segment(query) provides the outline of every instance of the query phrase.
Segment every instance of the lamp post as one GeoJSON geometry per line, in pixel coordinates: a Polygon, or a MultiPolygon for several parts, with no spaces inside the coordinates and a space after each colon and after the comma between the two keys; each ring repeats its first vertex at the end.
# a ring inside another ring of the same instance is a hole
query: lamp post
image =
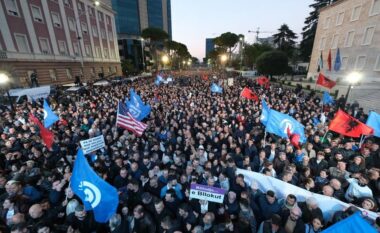
{"type": "Polygon", "coordinates": [[[166,65],[169,61],[169,59],[168,54],[167,56],[166,54],[162,56],[161,61],[162,61],[164,65],[164,70],[166,65]]]}
{"type": "Polygon", "coordinates": [[[142,63],[143,67],[142,68],[144,73],[145,71],[145,63],[144,48],[144,38],[141,38],[141,45],[142,59],[142,63]]]}
{"type": "Polygon", "coordinates": [[[221,62],[222,66],[223,68],[225,64],[228,59],[228,56],[226,54],[222,54],[220,57],[221,62]]]}
{"type": "Polygon", "coordinates": [[[350,92],[353,87],[353,85],[357,84],[358,82],[361,78],[361,74],[357,72],[353,72],[351,73],[347,76],[347,80],[349,84],[345,98],[344,105],[344,109],[347,103],[350,92]]]}
{"type": "MultiPolygon", "coordinates": [[[[3,73],[0,73],[0,85],[2,85],[6,86],[10,81],[10,80],[7,74],[3,73]]],[[[15,110],[9,93],[9,89],[5,87],[9,103],[10,103],[11,109],[14,113],[14,109],[15,110]]]]}

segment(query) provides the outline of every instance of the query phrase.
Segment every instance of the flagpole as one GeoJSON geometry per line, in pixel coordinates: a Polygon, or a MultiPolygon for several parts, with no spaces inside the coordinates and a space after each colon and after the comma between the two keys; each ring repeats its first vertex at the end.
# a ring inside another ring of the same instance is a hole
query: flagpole
{"type": "Polygon", "coordinates": [[[330,130],[327,130],[323,137],[321,141],[322,141],[323,144],[324,139],[329,131],[330,130]]]}
{"type": "Polygon", "coordinates": [[[266,145],[266,140],[267,132],[265,129],[264,140],[264,149],[266,145]]]}
{"type": "Polygon", "coordinates": [[[361,148],[363,143],[366,138],[365,134],[364,136],[363,134],[360,139],[359,148],[360,149],[361,148]]]}

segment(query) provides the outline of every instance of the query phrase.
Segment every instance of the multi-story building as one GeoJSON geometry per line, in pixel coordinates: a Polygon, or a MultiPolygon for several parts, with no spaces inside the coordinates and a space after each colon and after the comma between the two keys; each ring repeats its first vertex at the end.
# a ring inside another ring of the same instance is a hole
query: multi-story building
{"type": "Polygon", "coordinates": [[[318,61],[322,52],[324,66],[322,71],[335,80],[338,79],[343,82],[347,81],[348,74],[355,71],[362,74],[362,78],[361,83],[380,82],[380,0],[340,0],[331,5],[321,9],[309,67],[308,77],[317,78],[318,61]],[[336,56],[336,52],[339,47],[341,60],[341,69],[338,71],[334,71],[334,63],[336,56]],[[327,59],[330,49],[332,57],[332,71],[327,71],[327,59]]]}
{"type": "Polygon", "coordinates": [[[214,50],[215,49],[215,45],[214,38],[206,38],[205,56],[206,58],[208,54],[208,53],[214,50]]]}
{"type": "Polygon", "coordinates": [[[149,50],[145,42],[141,38],[141,32],[148,27],[152,27],[159,28],[167,32],[171,38],[172,34],[171,15],[171,0],[112,0],[112,7],[117,13],[115,17],[118,37],[119,53],[121,59],[130,59],[134,65],[136,69],[142,70],[149,63],[150,57],[148,56],[149,50]]]}
{"type": "Polygon", "coordinates": [[[114,13],[108,0],[97,1],[91,0],[0,0],[0,69],[10,73],[15,82],[20,85],[28,85],[31,73],[37,73],[39,84],[57,84],[72,83],[76,75],[83,75],[82,83],[97,78],[100,72],[106,76],[112,74],[121,74],[120,61],[118,51],[114,13]]]}

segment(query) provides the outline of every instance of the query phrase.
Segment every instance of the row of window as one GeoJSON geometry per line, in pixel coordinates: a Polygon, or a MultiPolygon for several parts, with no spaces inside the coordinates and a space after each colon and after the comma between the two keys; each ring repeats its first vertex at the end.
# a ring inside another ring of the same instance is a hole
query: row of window
{"type": "MultiPolygon", "coordinates": [[[[31,51],[29,47],[28,42],[26,35],[17,33],[14,34],[18,50],[21,53],[30,53],[31,51]]],[[[52,54],[52,52],[48,38],[44,38],[40,37],[39,40],[41,51],[41,53],[46,54],[52,54]]],[[[58,45],[60,54],[63,55],[68,55],[68,51],[66,43],[66,41],[62,41],[58,40],[58,45]]],[[[104,58],[115,58],[115,51],[113,50],[108,51],[108,47],[103,49],[103,54],[104,58]]],[[[86,57],[91,57],[92,55],[91,47],[89,44],[85,44],[85,53],[82,55],[86,57]]],[[[73,43],[73,48],[75,56],[80,56],[80,49],[79,44],[80,43],[77,42],[73,43]]],[[[98,58],[102,57],[101,47],[96,46],[95,48],[95,52],[94,57],[98,58]]]]}
{"type": "MultiPolygon", "coordinates": [[[[354,65],[353,62],[350,65],[349,62],[349,57],[347,56],[342,56],[341,61],[342,63],[341,70],[345,70],[349,68],[350,67],[354,67],[354,70],[360,71],[364,69],[366,67],[367,61],[367,56],[365,55],[360,55],[356,57],[354,65]]],[[[378,55],[373,68],[374,71],[380,71],[380,54],[378,55]]]]}
{"type": "MultiPolygon", "coordinates": [[[[100,67],[100,73],[104,73],[104,72],[106,69],[109,74],[113,73],[117,73],[117,66],[110,66],[108,67],[100,67]]],[[[52,81],[57,81],[57,69],[49,69],[49,75],[52,81]]],[[[65,68],[66,77],[69,79],[72,79],[73,77],[73,73],[71,68],[65,68]]],[[[95,67],[91,67],[90,70],[91,77],[92,76],[97,76],[95,67]]],[[[83,75],[83,70],[81,67],[78,74],[83,75]]],[[[28,77],[30,76],[29,74],[28,77]]]]}
{"type": "MultiPolygon", "coordinates": [[[[362,38],[361,45],[365,46],[367,45],[371,45],[376,28],[376,26],[369,26],[364,29],[364,33],[362,38]]],[[[351,30],[346,33],[346,34],[344,42],[343,47],[352,47],[354,43],[354,39],[356,32],[355,30],[351,30]]],[[[334,34],[331,40],[331,49],[335,49],[339,47],[339,43],[340,35],[338,34],[334,34]]],[[[326,37],[322,37],[319,44],[319,50],[324,50],[326,47],[327,39],[326,37]]]]}
{"type": "MultiPolygon", "coordinates": [[[[369,13],[369,16],[372,16],[380,14],[380,0],[373,0],[369,13]]],[[[362,8],[362,5],[357,5],[352,9],[350,21],[356,21],[360,19],[361,12],[362,8]]],[[[342,11],[337,14],[336,19],[335,25],[338,26],[343,24],[344,20],[345,13],[346,12],[342,11]]],[[[330,26],[332,19],[332,17],[326,17],[323,26],[324,29],[328,29],[330,26]]]]}
{"type": "MultiPolygon", "coordinates": [[[[5,0],[5,4],[7,11],[9,15],[21,17],[17,2],[16,0],[5,0]]],[[[30,4],[34,20],[38,22],[39,22],[43,23],[43,19],[40,7],[30,4]]],[[[78,8],[79,14],[83,13],[85,9],[84,3],[82,2],[78,2],[78,8]]],[[[88,12],[91,18],[95,15],[95,10],[92,6],[88,6],[88,12]]],[[[98,11],[98,16],[99,22],[103,22],[104,20],[104,15],[102,12],[98,11]]],[[[67,7],[71,8],[72,5],[70,0],[64,0],[64,5],[67,7]]],[[[110,25],[111,23],[111,17],[107,15],[106,14],[105,20],[106,18],[106,24],[110,25]]],[[[57,2],[59,0],[52,0],[57,2]]],[[[52,17],[56,17],[53,14],[52,15],[52,17]]]]}

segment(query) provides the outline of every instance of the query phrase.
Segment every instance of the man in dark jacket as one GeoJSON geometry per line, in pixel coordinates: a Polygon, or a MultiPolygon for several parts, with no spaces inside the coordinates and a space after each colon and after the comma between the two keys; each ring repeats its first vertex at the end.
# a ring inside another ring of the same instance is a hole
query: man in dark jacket
{"type": "Polygon", "coordinates": [[[133,213],[134,221],[134,225],[132,231],[134,233],[155,233],[156,231],[156,225],[153,220],[151,216],[146,212],[145,212],[143,207],[141,205],[137,205],[134,209],[133,213]]]}
{"type": "Polygon", "coordinates": [[[262,214],[262,220],[269,220],[273,213],[274,214],[279,214],[279,213],[281,210],[281,205],[279,204],[274,192],[272,190],[268,190],[266,194],[263,194],[259,197],[258,202],[259,207],[262,214]]]}
{"type": "Polygon", "coordinates": [[[302,212],[300,208],[298,207],[296,207],[291,210],[289,215],[284,215],[282,218],[283,227],[284,227],[286,233],[298,233],[305,232],[305,224],[302,219],[302,212]]]}

